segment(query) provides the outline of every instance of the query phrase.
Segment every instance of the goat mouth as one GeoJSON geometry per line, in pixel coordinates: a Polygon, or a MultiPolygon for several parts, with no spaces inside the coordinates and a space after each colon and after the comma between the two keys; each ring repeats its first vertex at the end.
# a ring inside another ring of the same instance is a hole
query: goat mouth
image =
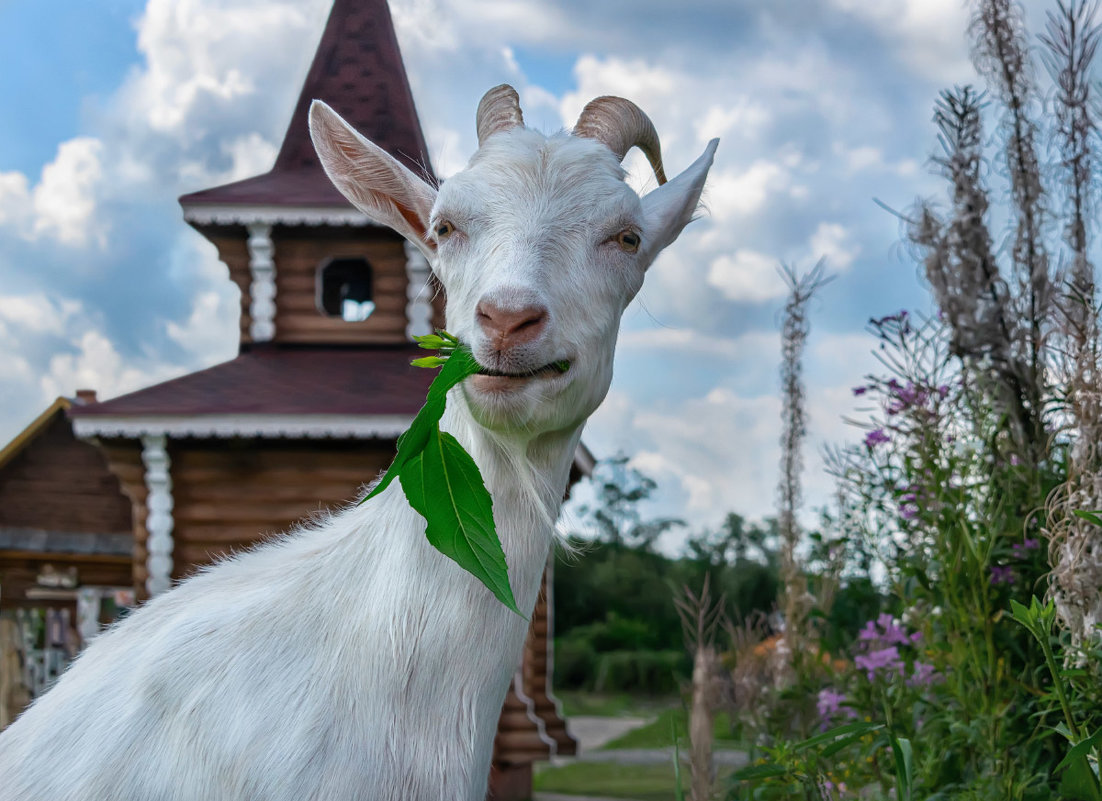
{"type": "Polygon", "coordinates": [[[558,360],[533,370],[517,372],[509,372],[494,370],[490,368],[482,367],[476,375],[498,378],[517,379],[528,379],[540,377],[553,377],[564,374],[570,369],[571,364],[570,360],[558,360]]]}

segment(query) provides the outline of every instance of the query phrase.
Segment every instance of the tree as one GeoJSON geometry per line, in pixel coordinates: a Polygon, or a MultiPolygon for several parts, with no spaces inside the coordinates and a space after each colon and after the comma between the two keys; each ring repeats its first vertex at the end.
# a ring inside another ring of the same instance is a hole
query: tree
{"type": "Polygon", "coordinates": [[[644,519],[639,507],[642,502],[648,500],[657,486],[654,480],[628,465],[629,457],[622,453],[598,463],[591,479],[597,493],[596,503],[584,506],[579,511],[595,525],[599,541],[615,546],[630,546],[651,549],[655,541],[665,532],[686,525],[681,519],[664,517],[644,519]]]}

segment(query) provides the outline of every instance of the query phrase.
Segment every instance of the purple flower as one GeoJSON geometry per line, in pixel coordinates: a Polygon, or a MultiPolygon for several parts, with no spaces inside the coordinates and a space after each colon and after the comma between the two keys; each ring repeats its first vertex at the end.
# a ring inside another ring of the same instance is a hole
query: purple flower
{"type": "Polygon", "coordinates": [[[1027,538],[1020,544],[1014,544],[1011,546],[1014,554],[1017,558],[1023,559],[1027,557],[1027,552],[1039,548],[1039,540],[1032,538],[1027,538]]]}
{"type": "Polygon", "coordinates": [[[864,394],[869,390],[869,386],[857,386],[852,389],[854,396],[860,396],[864,394]]]}
{"type": "Polygon", "coordinates": [[[917,660],[914,663],[912,676],[907,681],[908,685],[914,687],[925,687],[942,680],[942,677],[938,674],[933,666],[917,660]]]}
{"type": "Polygon", "coordinates": [[[905,504],[900,507],[901,517],[905,520],[912,520],[918,516],[919,512],[919,508],[913,504],[905,504]]]}
{"type": "Polygon", "coordinates": [[[865,670],[867,678],[871,681],[875,678],[877,671],[882,670],[886,672],[902,672],[904,666],[897,647],[893,646],[872,651],[866,654],[857,656],[854,661],[857,667],[865,670]]]}
{"type": "Polygon", "coordinates": [[[821,729],[825,731],[831,721],[841,712],[848,718],[856,718],[857,714],[855,710],[849,707],[842,708],[841,704],[847,700],[845,694],[836,692],[828,688],[820,691],[818,695],[817,709],[821,719],[821,729]]]}
{"type": "Polygon", "coordinates": [[[1010,566],[1001,566],[993,565],[990,569],[991,573],[990,578],[991,585],[1006,584],[1013,584],[1015,578],[1013,570],[1010,566]]]}
{"type": "Polygon", "coordinates": [[[943,399],[948,395],[950,389],[948,385],[941,385],[937,387],[937,391],[940,398],[943,399]]]}
{"type": "Polygon", "coordinates": [[[1021,458],[1016,454],[1011,454],[1009,460],[1010,464],[1013,466],[1017,466],[1021,464],[1021,458]]]}
{"type": "Polygon", "coordinates": [[[872,448],[879,444],[885,443],[890,441],[890,438],[882,429],[878,428],[867,433],[864,440],[866,447],[872,448]]]}
{"type": "Polygon", "coordinates": [[[880,633],[877,628],[875,621],[869,619],[863,629],[859,632],[858,639],[863,641],[872,640],[878,640],[880,636],[880,633]]]}
{"type": "Polygon", "coordinates": [[[845,694],[836,692],[828,688],[820,691],[818,695],[817,708],[819,714],[821,718],[828,719],[832,718],[839,710],[842,702],[846,700],[845,694]]]}

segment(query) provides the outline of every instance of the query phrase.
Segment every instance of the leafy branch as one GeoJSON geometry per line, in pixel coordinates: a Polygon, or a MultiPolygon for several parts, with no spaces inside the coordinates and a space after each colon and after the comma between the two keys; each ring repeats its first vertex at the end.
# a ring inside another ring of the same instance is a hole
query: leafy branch
{"type": "Polygon", "coordinates": [[[365,502],[383,492],[397,477],[411,507],[426,519],[426,538],[431,545],[481,581],[506,607],[524,617],[517,606],[508,577],[508,568],[493,517],[492,500],[476,463],[454,436],[439,429],[448,391],[481,369],[468,347],[444,330],[436,334],[415,338],[421,348],[438,351],[439,355],[422,357],[411,362],[414,366],[432,369],[441,368],[429,388],[425,403],[408,429],[397,441],[397,454],[381,479],[361,502],[365,502]]]}

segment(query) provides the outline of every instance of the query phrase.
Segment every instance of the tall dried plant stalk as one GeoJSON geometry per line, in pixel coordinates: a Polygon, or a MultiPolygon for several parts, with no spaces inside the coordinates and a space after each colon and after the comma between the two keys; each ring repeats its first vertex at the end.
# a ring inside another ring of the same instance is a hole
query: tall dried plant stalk
{"type": "Polygon", "coordinates": [[[797,654],[806,618],[814,602],[809,592],[805,573],[801,568],[796,551],[800,536],[797,514],[801,501],[802,446],[806,433],[805,397],[802,375],[802,359],[809,331],[808,306],[815,293],[831,279],[825,273],[824,262],[820,262],[803,276],[798,276],[792,268],[783,266],[781,273],[788,286],[789,292],[783,315],[781,379],[783,399],[778,521],[781,538],[781,573],[787,650],[791,654],[797,654]]]}
{"type": "Polygon", "coordinates": [[[1024,399],[1029,407],[1033,427],[1028,440],[1033,447],[1024,454],[1037,462],[1044,456],[1045,433],[1041,418],[1041,408],[1046,394],[1045,353],[1046,341],[1051,331],[1051,307],[1056,295],[1045,242],[1044,221],[1046,217],[1045,196],[1037,150],[1038,128],[1035,118],[1038,102],[1028,41],[1020,7],[1011,0],[977,0],[970,26],[973,43],[973,59],[978,71],[985,77],[1005,109],[1001,123],[1007,169],[1016,224],[1011,256],[1017,291],[1017,345],[1026,370],[1023,379],[1024,399]]]}
{"type": "Polygon", "coordinates": [[[701,592],[697,596],[689,587],[684,587],[681,595],[674,600],[681,621],[687,647],[693,656],[691,703],[689,719],[690,801],[708,801],[713,797],[716,777],[713,755],[715,712],[721,701],[720,662],[716,647],[716,635],[724,620],[724,597],[713,600],[710,588],[710,575],[706,574],[701,592]]]}
{"type": "Polygon", "coordinates": [[[1063,378],[1069,434],[1072,440],[1066,482],[1051,494],[1046,505],[1046,532],[1049,538],[1050,589],[1062,621],[1078,645],[1100,633],[1094,626],[1102,622],[1102,528],[1074,512],[1102,508],[1102,366],[1099,350],[1098,308],[1094,272],[1089,256],[1094,202],[1092,191],[1096,165],[1092,145],[1098,133],[1097,109],[1090,72],[1102,31],[1095,22],[1097,2],[1058,3],[1058,13],[1049,13],[1045,34],[1041,36],[1045,63],[1057,87],[1054,100],[1067,218],[1063,236],[1070,253],[1071,267],[1066,293],[1062,300],[1062,340],[1065,345],[1063,378]]]}
{"type": "Polygon", "coordinates": [[[983,140],[982,113],[985,104],[984,95],[965,85],[942,93],[936,105],[934,118],[943,152],[932,160],[951,185],[952,208],[944,221],[928,203],[921,203],[917,218],[910,221],[908,237],[923,255],[925,273],[950,333],[950,349],[973,379],[987,390],[992,404],[1006,417],[1016,452],[1041,457],[1032,444],[1041,428],[1039,402],[1030,403],[1029,367],[1016,345],[1019,316],[1014,309],[1014,298],[999,270],[986,218],[990,204],[988,192],[981,178],[983,140]]]}

